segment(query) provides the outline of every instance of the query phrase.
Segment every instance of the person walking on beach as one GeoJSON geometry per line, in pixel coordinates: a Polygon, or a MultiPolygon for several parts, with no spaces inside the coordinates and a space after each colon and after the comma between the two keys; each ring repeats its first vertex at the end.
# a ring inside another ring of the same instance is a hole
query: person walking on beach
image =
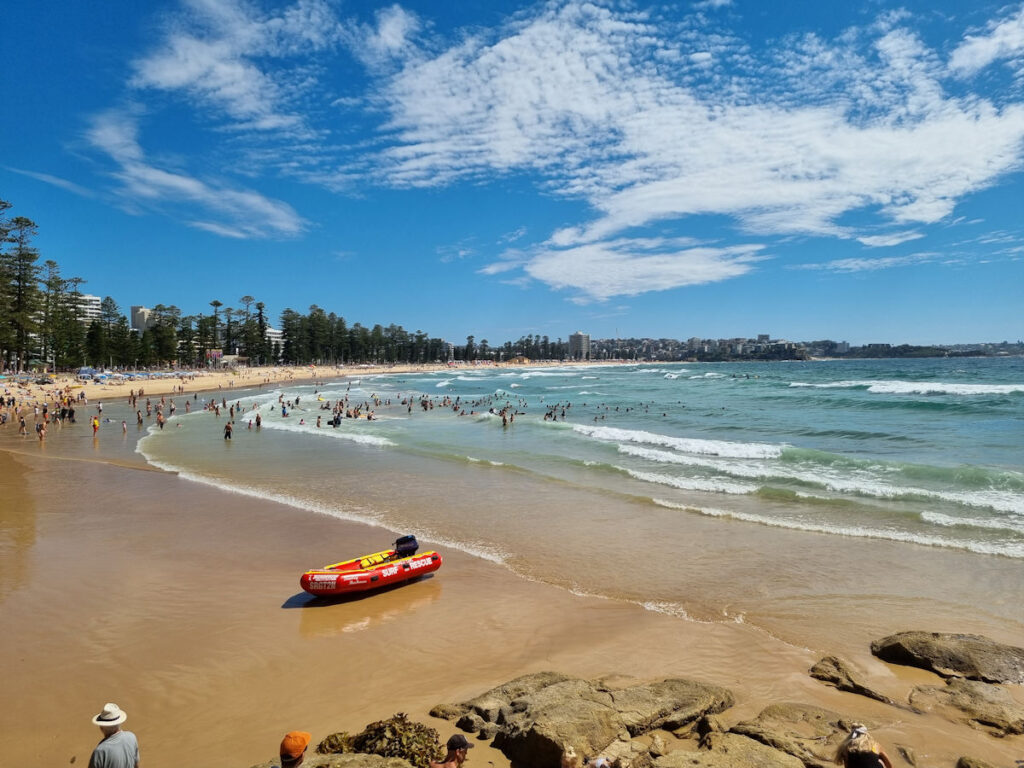
{"type": "Polygon", "coordinates": [[[137,737],[131,732],[120,729],[127,717],[126,713],[113,703],[107,703],[101,712],[92,718],[92,723],[100,727],[104,737],[91,754],[88,768],[139,768],[139,753],[137,737]]]}
{"type": "Polygon", "coordinates": [[[286,734],[281,743],[279,753],[281,764],[281,768],[295,768],[303,762],[304,756],[312,737],[310,733],[299,731],[293,731],[286,734]]]}
{"type": "Polygon", "coordinates": [[[866,727],[860,724],[854,724],[850,732],[839,746],[833,761],[844,768],[893,768],[891,760],[875,739],[868,732],[866,727]]]}
{"type": "Polygon", "coordinates": [[[456,734],[449,738],[446,746],[447,753],[444,759],[440,762],[431,761],[429,764],[430,768],[459,768],[468,758],[468,750],[474,746],[468,742],[464,735],[460,734],[456,734]]]}

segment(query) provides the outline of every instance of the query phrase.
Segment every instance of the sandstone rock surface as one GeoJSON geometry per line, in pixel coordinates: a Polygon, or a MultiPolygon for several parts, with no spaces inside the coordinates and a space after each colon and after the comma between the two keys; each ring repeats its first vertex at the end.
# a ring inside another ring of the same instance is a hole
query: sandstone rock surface
{"type": "Polygon", "coordinates": [[[704,742],[705,746],[695,751],[675,751],[653,761],[654,768],[744,768],[748,767],[767,768],[803,768],[803,763],[797,758],[766,746],[752,739],[733,733],[711,733],[704,742]]]}
{"type": "Polygon", "coordinates": [[[826,656],[820,660],[810,669],[809,674],[814,678],[834,686],[839,690],[855,693],[894,706],[902,706],[888,697],[868,687],[855,679],[853,670],[846,662],[835,656],[826,656]]]}
{"type": "Polygon", "coordinates": [[[826,709],[794,703],[781,703],[768,706],[753,720],[740,722],[730,729],[731,733],[742,735],[796,758],[805,766],[820,768],[831,766],[835,748],[848,730],[848,723],[837,713],[826,709]]]}
{"type": "Polygon", "coordinates": [[[980,635],[935,633],[912,631],[898,633],[872,642],[871,651],[877,657],[893,663],[919,667],[933,671],[945,677],[960,677],[992,683],[1024,683],[1024,648],[1002,644],[980,635]]]}
{"type": "Polygon", "coordinates": [[[614,689],[599,681],[589,681],[546,672],[521,677],[461,704],[436,706],[432,711],[447,717],[459,717],[459,723],[483,731],[483,724],[495,724],[494,745],[513,761],[529,766],[557,766],[564,747],[571,745],[580,755],[630,751],[630,738],[658,729],[675,730],[708,714],[720,712],[733,704],[733,695],[725,688],[682,679],[671,679],[614,689]]]}
{"type": "Polygon", "coordinates": [[[1005,689],[999,686],[978,681],[954,678],[947,681],[946,686],[917,686],[911,693],[911,703],[926,710],[931,710],[938,706],[947,706],[957,709],[965,715],[965,720],[971,725],[992,731],[1000,735],[1024,734],[1024,710],[1005,689]]]}

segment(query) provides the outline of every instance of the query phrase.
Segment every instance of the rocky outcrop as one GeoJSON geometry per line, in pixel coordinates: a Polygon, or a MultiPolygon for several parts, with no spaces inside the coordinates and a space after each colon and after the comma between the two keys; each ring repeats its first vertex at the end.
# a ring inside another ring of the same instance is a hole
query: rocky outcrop
{"type": "Polygon", "coordinates": [[[994,768],[996,767],[982,760],[965,756],[959,758],[955,768],[994,768]]]}
{"type": "Polygon", "coordinates": [[[507,709],[512,700],[528,697],[548,686],[574,679],[566,675],[553,672],[541,672],[520,677],[486,692],[465,702],[454,704],[438,704],[429,711],[431,716],[450,720],[459,718],[468,714],[475,714],[483,722],[495,723],[502,708],[507,709]]]}
{"type": "Polygon", "coordinates": [[[1024,648],[1006,645],[978,635],[916,632],[899,633],[872,642],[871,651],[877,657],[893,663],[919,667],[933,671],[945,677],[960,677],[992,683],[1024,683],[1024,648]]]}
{"type": "MultiPolygon", "coordinates": [[[[336,754],[322,755],[308,752],[302,763],[302,768],[412,768],[411,764],[400,758],[387,758],[376,755],[364,754],[336,754]]],[[[275,768],[280,765],[280,760],[276,759],[251,767],[255,768],[275,768]]]]}
{"type": "Polygon", "coordinates": [[[769,747],[752,739],[733,733],[710,733],[702,743],[703,747],[694,751],[678,750],[654,760],[653,764],[654,768],[742,768],[755,766],[759,768],[803,768],[803,764],[799,759],[769,747]]]}
{"type": "Polygon", "coordinates": [[[831,766],[835,748],[849,729],[849,724],[838,714],[829,710],[801,704],[782,703],[771,705],[764,709],[754,720],[741,722],[731,728],[729,732],[747,737],[793,757],[809,768],[827,768],[831,766]]]}
{"type": "Polygon", "coordinates": [[[840,658],[833,656],[826,656],[817,662],[808,672],[811,676],[835,687],[839,690],[858,694],[894,706],[905,707],[890,698],[866,686],[855,679],[853,671],[849,665],[840,658]]]}
{"type": "Polygon", "coordinates": [[[946,686],[917,686],[911,693],[911,703],[927,711],[940,707],[950,707],[964,713],[966,722],[976,727],[994,732],[998,735],[1024,734],[1024,708],[1004,689],[999,686],[978,681],[955,678],[947,681],[946,686]]]}
{"type": "Polygon", "coordinates": [[[572,745],[578,754],[632,754],[638,748],[630,744],[631,738],[658,729],[675,730],[706,715],[719,712],[733,704],[733,696],[727,689],[682,679],[672,679],[614,689],[598,681],[590,681],[549,673],[539,673],[517,679],[462,704],[437,706],[431,711],[449,718],[459,716],[459,724],[483,732],[486,726],[494,725],[494,745],[515,762],[533,766],[557,766],[564,747],[572,745]]]}

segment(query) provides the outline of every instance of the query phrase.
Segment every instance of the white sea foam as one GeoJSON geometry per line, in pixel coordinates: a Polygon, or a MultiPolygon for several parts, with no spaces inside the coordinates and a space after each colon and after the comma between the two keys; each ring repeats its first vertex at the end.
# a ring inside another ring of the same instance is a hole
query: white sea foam
{"type": "Polygon", "coordinates": [[[450,385],[453,379],[449,378],[448,379],[444,379],[436,383],[435,388],[442,388],[450,385]]]}
{"type": "Polygon", "coordinates": [[[1011,518],[991,518],[961,517],[926,511],[921,513],[922,520],[944,527],[968,527],[981,529],[1006,530],[1024,534],[1024,519],[1019,520],[1011,518]]]}
{"type": "Polygon", "coordinates": [[[670,373],[666,373],[664,376],[665,379],[678,379],[679,375],[678,374],[670,373]]]}
{"type": "Polygon", "coordinates": [[[387,438],[375,435],[371,435],[354,432],[344,428],[324,427],[318,428],[313,424],[283,423],[277,420],[265,419],[262,424],[263,429],[284,431],[345,440],[365,445],[370,445],[383,447],[396,445],[395,443],[387,438]]]}
{"type": "Polygon", "coordinates": [[[908,382],[894,381],[883,381],[872,385],[868,391],[873,393],[896,394],[941,394],[966,395],[1008,394],[1019,392],[1024,393],[1024,384],[999,385],[985,384],[977,384],[908,382]]]}
{"type": "Polygon", "coordinates": [[[961,395],[965,396],[999,394],[1009,394],[1024,391],[1024,384],[974,384],[935,382],[912,382],[893,380],[850,380],[844,381],[821,383],[793,382],[788,386],[795,388],[814,388],[825,389],[848,388],[866,388],[868,392],[875,394],[961,395]]]}
{"type": "Polygon", "coordinates": [[[700,478],[678,477],[654,473],[638,471],[623,467],[614,467],[641,481],[670,486],[682,490],[698,491],[736,495],[749,495],[758,489],[753,485],[725,481],[700,478]]]}
{"type": "Polygon", "coordinates": [[[690,379],[711,379],[726,378],[725,374],[722,374],[714,372],[705,372],[707,373],[694,375],[687,377],[690,379]]]}
{"type": "MultiPolygon", "coordinates": [[[[618,444],[617,449],[620,453],[660,463],[702,467],[733,477],[762,480],[767,482],[793,480],[819,487],[828,491],[881,499],[935,499],[954,503],[963,506],[1024,515],[1024,496],[1016,493],[989,489],[978,489],[968,493],[908,486],[895,486],[878,478],[865,469],[853,471],[840,475],[823,466],[800,470],[798,465],[780,463],[760,464],[749,461],[724,461],[676,453],[627,444],[618,444]]],[[[808,498],[823,498],[812,494],[803,494],[808,498]]]]}
{"type": "Polygon", "coordinates": [[[735,458],[752,458],[756,459],[775,458],[781,456],[784,446],[758,443],[738,443],[705,439],[676,437],[639,430],[630,430],[611,427],[577,424],[572,427],[579,433],[604,442],[623,442],[653,445],[671,448],[685,453],[711,455],[735,458]]]}
{"type": "Polygon", "coordinates": [[[941,537],[924,535],[889,528],[875,529],[860,526],[826,525],[719,509],[686,505],[659,499],[651,499],[654,503],[662,507],[700,514],[707,516],[732,519],[774,527],[817,533],[896,541],[930,546],[965,550],[981,554],[998,555],[1015,558],[1024,558],[1024,543],[1014,542],[980,542],[946,539],[941,537]]]}

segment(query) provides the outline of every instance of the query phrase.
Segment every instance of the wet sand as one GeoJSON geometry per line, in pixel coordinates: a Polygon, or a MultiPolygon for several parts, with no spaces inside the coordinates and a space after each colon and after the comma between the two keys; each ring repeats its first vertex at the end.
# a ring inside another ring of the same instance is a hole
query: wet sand
{"type": "MultiPolygon", "coordinates": [[[[652,613],[630,604],[574,596],[567,591],[521,579],[483,560],[445,551],[445,565],[434,577],[370,597],[319,604],[299,591],[298,576],[304,569],[382,547],[395,533],[204,487],[127,461],[117,466],[82,451],[74,460],[41,450],[8,430],[0,436],[0,612],[5,620],[0,645],[5,671],[5,711],[19,713],[0,722],[6,760],[17,766],[84,764],[100,735],[88,719],[107,701],[115,701],[129,713],[127,727],[139,736],[144,764],[196,763],[247,766],[271,758],[282,733],[291,729],[310,730],[316,740],[403,711],[434,726],[446,739],[454,726],[426,716],[433,704],[460,700],[519,675],[548,668],[582,676],[693,677],[733,688],[739,703],[722,717],[727,723],[753,716],[770,702],[795,701],[823,706],[879,725],[875,732],[886,746],[912,745],[921,764],[951,767],[962,753],[1007,766],[1024,754],[1024,736],[997,740],[934,715],[917,716],[825,687],[805,674],[820,653],[782,642],[743,624],[704,624],[652,613]]],[[[870,684],[901,700],[913,684],[939,681],[931,674],[858,658],[870,684]]],[[[474,763],[508,765],[499,752],[477,748],[474,763]]]]}

